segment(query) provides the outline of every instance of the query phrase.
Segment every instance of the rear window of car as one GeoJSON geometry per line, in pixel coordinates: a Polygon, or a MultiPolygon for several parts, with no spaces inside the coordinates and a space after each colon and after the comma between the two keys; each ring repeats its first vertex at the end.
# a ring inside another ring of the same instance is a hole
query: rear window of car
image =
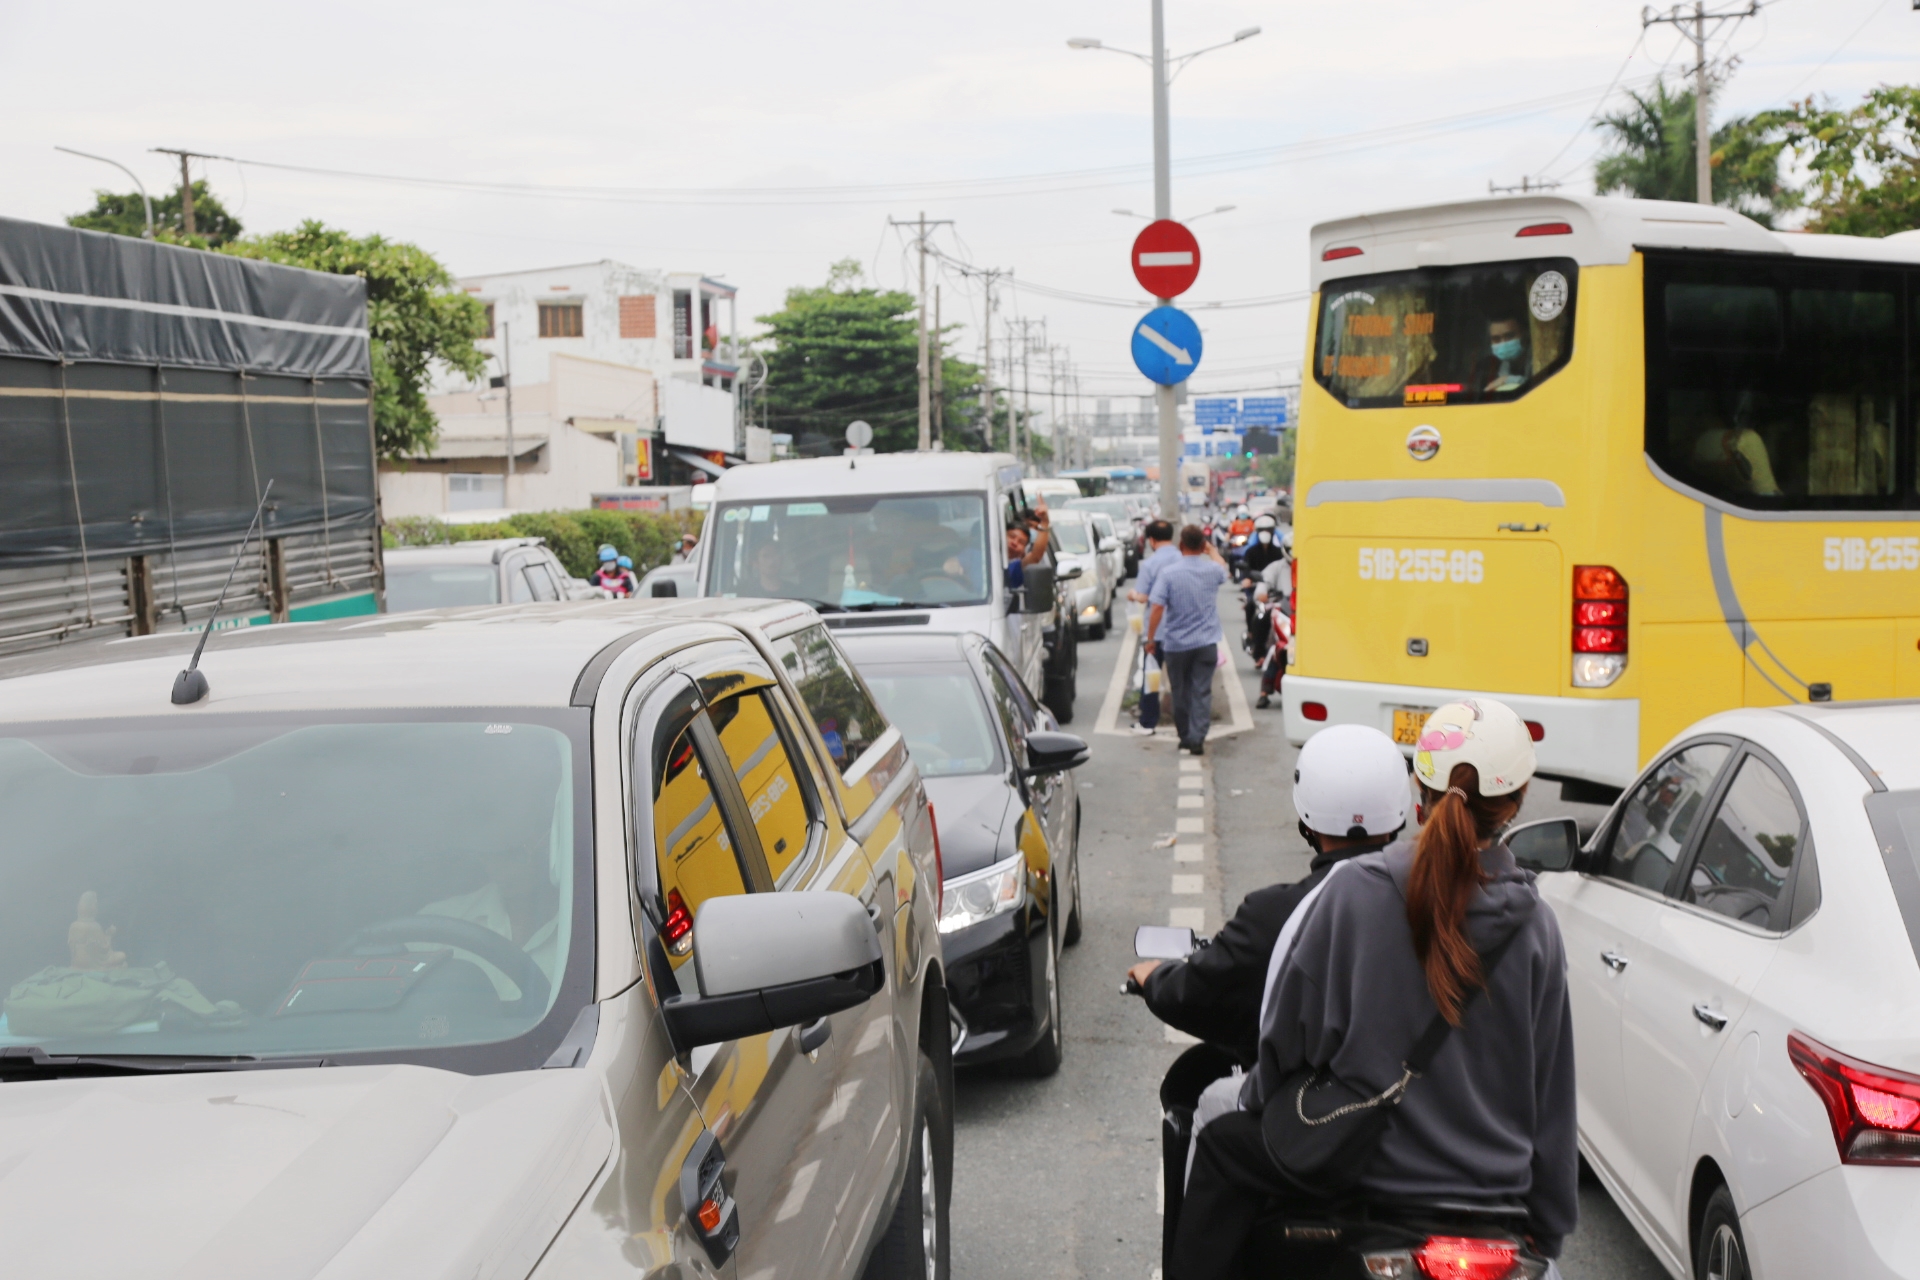
{"type": "Polygon", "coordinates": [[[494,604],[499,602],[498,572],[493,565],[427,564],[404,564],[389,558],[385,567],[387,612],[401,612],[434,608],[494,604]]]}
{"type": "Polygon", "coordinates": [[[1001,762],[985,699],[971,670],[961,663],[922,668],[887,666],[862,672],[882,708],[906,738],[908,749],[923,776],[934,777],[986,774],[998,771],[1001,762]]]}
{"type": "Polygon", "coordinates": [[[868,748],[888,731],[889,725],[866,686],[821,623],[774,642],[774,650],[797,691],[838,770],[844,776],[868,748]]]}

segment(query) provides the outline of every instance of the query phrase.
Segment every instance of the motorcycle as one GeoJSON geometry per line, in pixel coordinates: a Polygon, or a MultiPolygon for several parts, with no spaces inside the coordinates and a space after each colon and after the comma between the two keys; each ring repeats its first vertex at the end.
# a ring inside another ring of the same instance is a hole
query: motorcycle
{"type": "MultiPolygon", "coordinates": [[[[1400,1201],[1373,1196],[1328,1200],[1324,1204],[1274,1203],[1257,1223],[1244,1257],[1260,1261],[1247,1274],[1275,1280],[1438,1280],[1559,1280],[1558,1268],[1535,1249],[1528,1235],[1528,1212],[1518,1203],[1478,1203],[1459,1201],[1400,1201]]],[[[1203,1090],[1242,1066],[1232,1055],[1204,1041],[1183,1051],[1162,1080],[1163,1273],[1170,1270],[1186,1184],[1194,1114],[1203,1090]]],[[[1134,951],[1140,959],[1184,960],[1203,945],[1190,928],[1139,926],[1134,951]]],[[[1125,994],[1142,994],[1131,975],[1121,989],[1125,994]]]]}

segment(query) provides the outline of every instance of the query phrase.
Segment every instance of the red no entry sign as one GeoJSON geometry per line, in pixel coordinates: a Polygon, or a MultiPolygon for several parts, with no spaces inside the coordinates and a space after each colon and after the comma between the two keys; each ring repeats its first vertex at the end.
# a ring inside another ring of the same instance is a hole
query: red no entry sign
{"type": "Polygon", "coordinates": [[[1172,298],[1186,291],[1196,280],[1200,267],[1200,253],[1197,241],[1189,229],[1174,220],[1159,220],[1150,224],[1140,232],[1133,245],[1131,260],[1134,274],[1140,285],[1156,298],[1172,298]]]}

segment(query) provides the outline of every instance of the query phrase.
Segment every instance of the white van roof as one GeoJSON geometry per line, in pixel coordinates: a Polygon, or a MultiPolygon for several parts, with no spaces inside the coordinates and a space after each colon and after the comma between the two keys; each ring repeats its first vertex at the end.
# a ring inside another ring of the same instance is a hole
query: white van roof
{"type": "Polygon", "coordinates": [[[1897,263],[1920,264],[1920,237],[1895,236],[1884,239],[1773,231],[1731,209],[1688,203],[1604,197],[1529,195],[1428,206],[1328,221],[1314,226],[1310,238],[1313,288],[1318,291],[1327,280],[1423,267],[1548,257],[1571,257],[1582,266],[1625,264],[1636,248],[1703,249],[1897,263]],[[1329,252],[1358,250],[1329,259],[1329,252]]]}
{"type": "Polygon", "coordinates": [[[986,489],[998,478],[1002,488],[1019,484],[1021,464],[1010,454],[953,452],[912,452],[783,461],[732,467],[713,483],[715,502],[792,499],[824,496],[986,489]]]}

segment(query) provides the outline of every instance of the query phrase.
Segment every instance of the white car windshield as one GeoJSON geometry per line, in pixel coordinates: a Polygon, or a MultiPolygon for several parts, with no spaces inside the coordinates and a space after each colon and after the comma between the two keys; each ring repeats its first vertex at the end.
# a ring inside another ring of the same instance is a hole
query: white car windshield
{"type": "Polygon", "coordinates": [[[0,727],[0,993],[0,1047],[36,1046],[51,1054],[328,1057],[365,1052],[477,1071],[539,1066],[537,1044],[585,998],[587,907],[583,790],[585,713],[485,711],[430,720],[194,715],[192,719],[0,727]]]}
{"type": "Polygon", "coordinates": [[[829,610],[972,605],[988,602],[994,586],[984,498],[977,493],[864,495],[770,502],[719,503],[706,525],[712,544],[706,595],[800,599],[829,610]]]}

